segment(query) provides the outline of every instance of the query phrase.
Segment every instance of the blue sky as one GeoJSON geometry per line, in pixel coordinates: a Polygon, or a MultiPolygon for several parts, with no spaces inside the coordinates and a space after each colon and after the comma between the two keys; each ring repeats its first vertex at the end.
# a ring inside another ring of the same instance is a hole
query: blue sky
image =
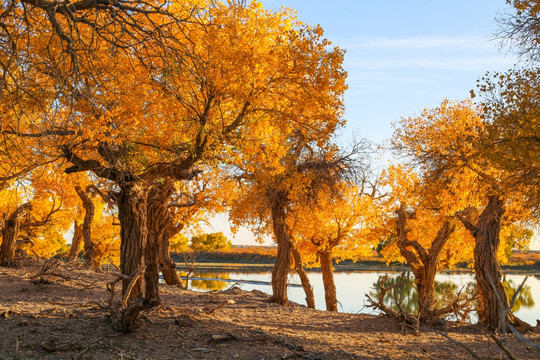
{"type": "Polygon", "coordinates": [[[262,0],[263,7],[275,10],[283,6],[297,10],[298,19],[311,24],[320,24],[333,44],[347,50],[344,66],[348,73],[348,90],[346,94],[347,134],[354,130],[360,136],[379,142],[390,137],[392,133],[391,123],[398,121],[402,117],[417,114],[424,108],[437,106],[444,98],[459,100],[469,96],[469,91],[476,87],[476,80],[488,70],[506,70],[517,61],[506,49],[499,50],[499,42],[489,40],[497,28],[495,17],[509,9],[504,0],[461,0],[445,1],[401,0],[379,1],[347,0],[262,0]]]}

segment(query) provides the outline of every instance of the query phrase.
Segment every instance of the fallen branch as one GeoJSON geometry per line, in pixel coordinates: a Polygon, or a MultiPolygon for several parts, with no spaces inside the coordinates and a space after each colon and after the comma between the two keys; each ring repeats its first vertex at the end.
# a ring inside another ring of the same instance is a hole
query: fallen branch
{"type": "Polygon", "coordinates": [[[218,310],[224,307],[229,304],[233,304],[237,303],[233,300],[229,300],[222,302],[222,303],[215,307],[204,311],[209,314],[213,314],[218,310]]]}
{"type": "Polygon", "coordinates": [[[123,306],[127,306],[127,302],[131,294],[133,288],[138,279],[141,277],[144,272],[145,268],[145,266],[143,266],[137,270],[134,274],[132,274],[130,282],[129,282],[122,301],[123,306]]]}
{"type": "Polygon", "coordinates": [[[442,336],[446,338],[455,344],[458,345],[463,348],[472,355],[475,359],[480,360],[482,360],[472,349],[463,343],[455,339],[454,339],[448,335],[447,329],[445,329],[445,332],[436,331],[437,334],[442,336]]]}

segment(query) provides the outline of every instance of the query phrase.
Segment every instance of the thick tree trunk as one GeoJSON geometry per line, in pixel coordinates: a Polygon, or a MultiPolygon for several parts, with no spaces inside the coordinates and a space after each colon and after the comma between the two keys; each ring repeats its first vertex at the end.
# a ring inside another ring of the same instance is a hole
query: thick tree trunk
{"type": "MultiPolygon", "coordinates": [[[[502,312],[509,308],[509,303],[502,282],[502,272],[497,257],[497,252],[500,241],[500,230],[502,217],[505,211],[503,201],[496,196],[491,196],[485,208],[479,218],[476,227],[463,219],[464,224],[474,237],[476,241],[474,252],[474,267],[477,284],[478,298],[478,314],[481,322],[490,327],[496,329],[501,325],[500,323],[502,312]]],[[[525,323],[516,317],[509,311],[506,319],[510,324],[520,327],[528,327],[525,323]]]]}
{"type": "Polygon", "coordinates": [[[150,308],[158,304],[157,300],[144,298],[145,290],[145,266],[144,253],[147,240],[147,204],[148,190],[142,182],[132,181],[120,185],[120,191],[117,198],[118,212],[121,228],[120,269],[123,276],[122,283],[122,301],[114,303],[111,307],[111,319],[118,330],[125,332],[131,331],[140,311],[150,308]]]}
{"type": "Polygon", "coordinates": [[[74,222],[74,231],[71,245],[68,257],[68,261],[74,261],[78,257],[82,243],[82,239],[83,235],[82,230],[82,223],[81,223],[76,220],[74,222]]]}
{"type": "Polygon", "coordinates": [[[31,203],[26,203],[19,206],[8,218],[5,222],[2,234],[3,238],[0,248],[0,266],[14,266],[15,244],[19,232],[20,222],[32,208],[31,203]]]}
{"type": "Polygon", "coordinates": [[[337,300],[336,287],[334,282],[333,269],[332,258],[332,254],[330,250],[325,251],[321,251],[318,253],[321,266],[323,281],[325,292],[325,297],[326,307],[327,311],[337,311],[337,300]]]}
{"type": "Polygon", "coordinates": [[[435,291],[434,282],[437,271],[437,262],[427,262],[420,271],[413,272],[417,289],[419,310],[418,311],[418,315],[423,322],[431,319],[433,314],[435,299],[435,291]]]}
{"type": "Polygon", "coordinates": [[[297,250],[296,246],[292,246],[291,250],[294,259],[295,269],[300,277],[303,288],[306,295],[306,303],[308,307],[314,309],[315,307],[315,302],[313,290],[306,272],[304,270],[300,252],[297,250]]]}
{"type": "Polygon", "coordinates": [[[82,226],[82,233],[84,245],[85,263],[89,267],[97,269],[101,267],[100,259],[97,258],[96,253],[96,246],[93,242],[91,236],[91,228],[94,217],[95,211],[95,206],[92,200],[85,191],[82,190],[79,186],[75,186],[75,189],[83,204],[85,211],[85,215],[82,226]]]}
{"type": "Polygon", "coordinates": [[[159,265],[160,241],[163,237],[169,224],[168,204],[171,196],[174,190],[174,185],[172,181],[164,181],[163,183],[155,184],[149,192],[148,196],[147,219],[148,237],[145,252],[145,261],[146,269],[145,273],[146,289],[146,297],[150,299],[155,299],[160,303],[159,288],[159,265]]]}
{"type": "Polygon", "coordinates": [[[282,305],[288,305],[289,302],[287,294],[287,280],[291,264],[291,242],[287,231],[286,218],[286,213],[285,208],[279,200],[272,205],[272,215],[273,229],[277,242],[278,247],[276,260],[272,272],[272,290],[273,292],[271,301],[282,305]]]}
{"type": "MultiPolygon", "coordinates": [[[[121,237],[120,265],[121,273],[129,277],[145,266],[144,257],[144,252],[147,240],[147,198],[148,192],[144,185],[135,181],[120,185],[120,193],[118,199],[118,214],[121,227],[120,233],[121,237]]],[[[122,282],[122,296],[126,297],[126,303],[130,303],[131,300],[143,295],[145,287],[144,276],[141,276],[129,290],[130,279],[124,279],[122,282]],[[126,293],[130,290],[129,294],[126,293]]]]}

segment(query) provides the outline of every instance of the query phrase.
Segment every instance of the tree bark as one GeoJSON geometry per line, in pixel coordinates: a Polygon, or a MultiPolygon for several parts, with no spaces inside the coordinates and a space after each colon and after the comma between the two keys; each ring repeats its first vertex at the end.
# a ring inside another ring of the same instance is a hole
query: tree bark
{"type": "Polygon", "coordinates": [[[81,242],[83,236],[82,231],[82,225],[79,221],[75,220],[74,223],[74,232],[70,249],[68,257],[68,261],[74,261],[78,256],[82,244],[82,240],[81,242]]]}
{"type": "Polygon", "coordinates": [[[31,203],[26,203],[19,206],[8,218],[5,222],[2,234],[3,239],[0,248],[0,266],[14,266],[15,244],[20,228],[20,222],[32,208],[31,203]]]}
{"type": "Polygon", "coordinates": [[[164,280],[166,284],[178,286],[182,288],[186,288],[186,286],[179,275],[176,269],[176,263],[171,259],[169,249],[169,240],[171,235],[170,230],[171,226],[166,226],[159,240],[159,253],[158,260],[160,269],[163,275],[164,280]]]}
{"type": "Polygon", "coordinates": [[[336,288],[333,273],[332,254],[330,250],[320,251],[318,253],[321,266],[323,281],[325,292],[325,297],[326,307],[327,311],[332,311],[337,312],[337,299],[336,288]]]}
{"type": "Polygon", "coordinates": [[[84,244],[85,264],[90,267],[96,269],[101,267],[100,259],[96,255],[96,245],[93,243],[91,235],[91,228],[95,213],[95,206],[92,200],[85,191],[82,190],[79,186],[75,186],[76,191],[83,204],[85,211],[85,215],[82,226],[82,235],[84,244]]]}
{"type": "MultiPolygon", "coordinates": [[[[503,202],[498,196],[490,196],[488,203],[479,218],[476,227],[462,218],[460,218],[466,227],[474,237],[476,241],[474,252],[474,267],[477,285],[478,297],[478,313],[480,321],[489,327],[496,329],[501,325],[500,323],[502,312],[509,308],[509,303],[502,282],[502,272],[497,257],[497,252],[500,241],[500,232],[502,217],[505,211],[503,202]]],[[[511,324],[517,327],[529,327],[509,310],[506,320],[511,324]]]]}
{"type": "Polygon", "coordinates": [[[276,260],[272,272],[272,289],[273,293],[270,301],[274,302],[281,305],[288,305],[289,303],[287,292],[287,280],[291,264],[291,243],[286,224],[286,211],[282,201],[275,201],[272,207],[272,218],[274,235],[275,235],[278,247],[276,260]]]}
{"type": "MultiPolygon", "coordinates": [[[[121,273],[129,277],[134,274],[145,265],[144,258],[144,251],[147,240],[147,199],[148,191],[142,182],[135,181],[131,181],[120,185],[120,191],[117,202],[118,206],[118,214],[121,228],[120,232],[121,238],[120,261],[120,267],[121,273]]],[[[144,277],[140,277],[135,283],[126,299],[128,304],[134,299],[144,294],[145,284],[144,277]]],[[[122,296],[125,297],[127,292],[130,279],[122,279],[122,296]]]]}
{"type": "Polygon", "coordinates": [[[145,252],[145,261],[146,269],[145,273],[146,289],[146,298],[155,299],[160,303],[159,288],[159,266],[160,242],[166,234],[165,234],[170,221],[168,209],[168,204],[171,196],[174,191],[174,182],[168,180],[154,185],[150,190],[148,194],[147,221],[148,237],[145,252]]]}
{"type": "Polygon", "coordinates": [[[294,261],[295,269],[300,277],[303,288],[306,295],[306,303],[308,307],[314,309],[315,307],[315,302],[313,290],[306,272],[304,270],[300,252],[298,250],[296,246],[292,246],[291,249],[294,261]]]}

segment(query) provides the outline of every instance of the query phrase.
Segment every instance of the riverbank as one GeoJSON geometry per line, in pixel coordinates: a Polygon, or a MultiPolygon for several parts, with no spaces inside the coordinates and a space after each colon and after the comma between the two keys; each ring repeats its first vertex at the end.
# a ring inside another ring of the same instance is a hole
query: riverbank
{"type": "MultiPolygon", "coordinates": [[[[295,305],[284,307],[269,303],[267,295],[257,291],[247,292],[236,288],[219,292],[201,293],[164,285],[160,287],[163,304],[140,316],[139,329],[130,335],[114,332],[108,319],[106,283],[114,279],[113,274],[90,271],[77,265],[62,263],[49,274],[43,274],[43,263],[28,262],[20,269],[0,268],[0,359],[249,359],[471,359],[470,353],[436,332],[444,330],[424,325],[418,333],[386,317],[361,314],[328,313],[295,305]]],[[[482,326],[448,323],[447,335],[472,349],[483,359],[498,357],[499,352],[489,333],[482,326]]],[[[538,355],[510,336],[507,345],[518,359],[532,359],[538,355]]],[[[540,334],[526,334],[531,341],[540,342],[540,334]]]]}

